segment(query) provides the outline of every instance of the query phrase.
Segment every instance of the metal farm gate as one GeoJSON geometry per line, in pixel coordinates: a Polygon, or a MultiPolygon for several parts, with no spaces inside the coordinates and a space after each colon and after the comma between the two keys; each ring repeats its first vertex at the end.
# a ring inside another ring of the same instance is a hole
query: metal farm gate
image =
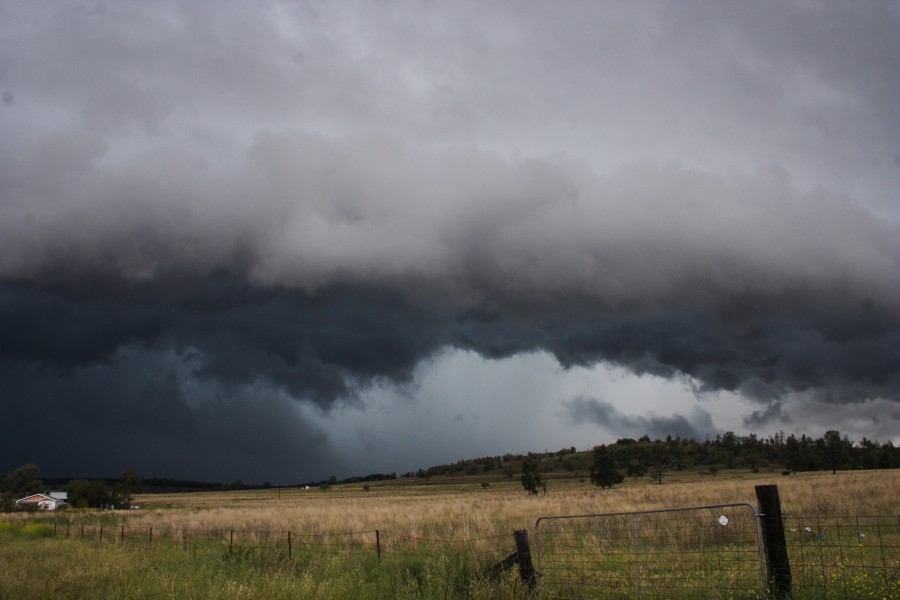
{"type": "Polygon", "coordinates": [[[544,517],[537,520],[535,526],[535,545],[542,589],[552,598],[764,598],[766,594],[766,569],[759,514],[751,504],[740,503],[624,513],[544,517]]]}

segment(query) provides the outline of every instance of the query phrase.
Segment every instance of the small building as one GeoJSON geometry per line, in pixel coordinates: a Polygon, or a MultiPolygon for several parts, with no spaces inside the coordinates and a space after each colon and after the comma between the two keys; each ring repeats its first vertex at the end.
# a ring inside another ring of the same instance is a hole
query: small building
{"type": "Polygon", "coordinates": [[[38,510],[45,510],[50,511],[58,509],[62,505],[66,504],[67,496],[66,492],[51,492],[48,494],[35,494],[16,500],[16,508],[23,509],[34,508],[38,510]]]}

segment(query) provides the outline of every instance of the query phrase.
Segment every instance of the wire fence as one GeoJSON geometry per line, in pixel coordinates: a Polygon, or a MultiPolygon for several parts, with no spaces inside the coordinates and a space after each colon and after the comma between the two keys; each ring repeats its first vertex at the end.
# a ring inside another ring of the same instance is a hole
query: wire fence
{"type": "Polygon", "coordinates": [[[380,559],[388,557],[434,557],[452,554],[489,562],[509,553],[513,538],[511,534],[464,539],[426,538],[383,530],[312,533],[284,530],[236,529],[204,529],[181,527],[136,526],[67,521],[53,523],[52,536],[58,538],[68,538],[147,549],[170,549],[177,547],[186,552],[212,551],[216,552],[243,553],[254,552],[261,555],[280,556],[290,559],[310,558],[316,555],[356,555],[380,559]]]}
{"type": "MultiPolygon", "coordinates": [[[[540,518],[535,525],[538,567],[545,595],[556,598],[766,598],[774,592],[769,584],[763,543],[759,526],[761,515],[750,504],[739,504],[627,513],[540,518]]],[[[870,598],[900,598],[900,516],[782,516],[791,576],[792,598],[816,600],[870,598]]]]}
{"type": "Polygon", "coordinates": [[[535,538],[542,587],[549,595],[559,598],[641,598],[708,597],[713,590],[721,597],[763,597],[767,582],[756,510],[750,504],[730,504],[665,510],[593,515],[560,516],[538,519],[535,538]]]}
{"type": "MultiPolygon", "coordinates": [[[[760,525],[761,515],[751,504],[729,504],[641,512],[543,517],[536,521],[533,541],[540,597],[555,598],[769,598],[773,594],[760,525]]],[[[308,533],[304,531],[137,526],[71,520],[53,522],[49,534],[56,538],[79,539],[99,544],[115,544],[132,549],[215,553],[228,560],[283,561],[312,565],[337,558],[343,564],[392,561],[402,564],[450,556],[477,567],[473,573],[487,573],[486,569],[509,568],[518,560],[510,552],[516,549],[512,534],[459,539],[417,536],[385,530],[308,533]]],[[[791,576],[790,589],[794,600],[816,600],[870,598],[900,598],[900,516],[811,516],[784,514],[782,518],[791,576]]]]}
{"type": "Polygon", "coordinates": [[[818,516],[784,515],[783,519],[792,575],[792,587],[806,597],[815,599],[900,598],[900,516],[818,516]]]}

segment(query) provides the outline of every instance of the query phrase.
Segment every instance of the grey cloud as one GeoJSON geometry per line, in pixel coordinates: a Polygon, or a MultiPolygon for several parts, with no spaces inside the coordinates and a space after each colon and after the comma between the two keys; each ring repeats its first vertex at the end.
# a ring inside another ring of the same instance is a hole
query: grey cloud
{"type": "Polygon", "coordinates": [[[652,415],[645,417],[624,414],[610,403],[592,398],[580,397],[569,401],[564,401],[563,405],[569,418],[576,424],[590,423],[598,426],[620,437],[627,437],[648,435],[653,439],[662,439],[668,436],[688,438],[700,440],[717,432],[709,413],[696,406],[690,418],[677,414],[670,417],[652,415]]]}
{"type": "Polygon", "coordinates": [[[151,286],[138,286],[126,295],[98,294],[91,297],[5,286],[0,289],[0,319],[6,332],[0,364],[36,365],[62,373],[110,361],[121,348],[134,344],[156,353],[171,350],[191,361],[192,374],[230,385],[248,385],[260,380],[284,390],[294,398],[309,400],[326,407],[338,400],[352,398],[356,385],[383,378],[398,382],[408,379],[415,365],[444,343],[442,316],[417,309],[377,291],[361,289],[338,290],[313,296],[300,292],[261,290],[220,277],[188,296],[163,297],[151,286]]]}
{"type": "MultiPolygon", "coordinates": [[[[259,284],[314,290],[342,283],[382,286],[415,297],[448,299],[456,304],[543,307],[563,302],[600,305],[617,313],[657,309],[662,305],[721,312],[743,303],[763,307],[786,305],[792,310],[845,308],[869,301],[896,314],[900,295],[898,231],[842,198],[821,190],[801,191],[778,170],[723,176],[671,165],[636,164],[607,177],[595,176],[582,166],[543,160],[509,162],[495,155],[468,150],[419,154],[387,137],[340,141],[298,132],[259,135],[244,171],[217,180],[176,170],[163,180],[136,174],[126,194],[123,181],[101,169],[82,168],[86,194],[63,188],[70,179],[46,177],[33,204],[20,204],[14,194],[4,206],[4,257],[0,271],[7,278],[64,280],[105,273],[115,279],[162,280],[168,271],[199,274],[232,267],[239,256],[250,279],[259,284]],[[25,212],[36,215],[33,225],[22,227],[25,212]]],[[[9,166],[10,180],[28,186],[20,172],[9,166]]]]}
{"type": "Polygon", "coordinates": [[[827,312],[820,315],[768,315],[762,310],[722,319],[701,312],[664,311],[651,315],[622,316],[612,311],[558,308],[524,313],[509,309],[450,311],[421,306],[389,293],[366,287],[337,288],[312,294],[295,291],[256,288],[238,280],[220,276],[182,289],[179,296],[143,283],[124,293],[53,292],[18,286],[2,288],[0,317],[6,333],[2,356],[5,363],[45,365],[63,371],[108,360],[119,348],[135,342],[145,347],[197,351],[202,359],[193,367],[197,374],[237,386],[263,379],[295,396],[327,407],[338,400],[354,397],[357,386],[378,381],[408,382],[415,365],[444,346],[471,349],[488,358],[502,358],[541,349],[553,353],[563,366],[587,366],[601,362],[616,363],[633,371],[667,377],[690,375],[707,391],[720,389],[739,392],[767,403],[797,391],[810,391],[831,402],[856,401],[879,397],[896,399],[899,327],[885,311],[868,308],[827,312]]]}
{"type": "Polygon", "coordinates": [[[5,4],[1,78],[37,111],[54,115],[53,122],[80,121],[117,137],[113,148],[125,152],[170,141],[221,154],[224,141],[244,140],[258,128],[290,126],[339,135],[357,131],[388,130],[427,146],[461,142],[534,153],[572,153],[597,159],[603,171],[624,156],[681,157],[694,165],[781,163],[808,183],[823,182],[845,193],[856,193],[896,216],[892,193],[900,179],[892,160],[900,134],[894,99],[898,95],[896,26],[899,18],[892,3],[874,3],[861,10],[851,3],[768,2],[712,6],[702,2],[651,2],[619,7],[608,3],[557,6],[459,2],[449,6],[355,4],[350,8],[324,4],[224,6],[194,2],[190,5],[119,3],[102,13],[70,3],[5,4]]]}
{"type": "Polygon", "coordinates": [[[459,344],[492,357],[508,356],[534,348],[547,349],[565,366],[589,365],[604,361],[624,366],[634,372],[672,378],[687,374],[699,383],[701,392],[720,390],[734,391],[767,404],[799,391],[811,392],[825,402],[859,402],[874,398],[899,399],[900,380],[895,367],[900,356],[900,330],[892,316],[864,307],[856,310],[835,311],[822,315],[767,315],[763,309],[721,319],[697,312],[661,311],[651,316],[622,317],[602,316],[602,311],[580,318],[560,312],[540,315],[544,322],[503,320],[463,327],[459,344]],[[855,328],[853,343],[833,336],[835,321],[855,328]]]}
{"type": "Polygon", "coordinates": [[[36,461],[51,475],[90,476],[115,475],[131,468],[149,476],[230,481],[239,477],[247,481],[271,480],[290,484],[346,467],[331,457],[327,433],[295,412],[295,403],[270,385],[222,385],[192,373],[183,356],[128,345],[103,363],[73,368],[67,374],[33,365],[3,363],[0,367],[0,387],[7,416],[0,425],[5,466],[36,461]]]}
{"type": "MultiPolygon", "coordinates": [[[[897,444],[896,433],[897,429],[896,424],[900,415],[900,403],[889,400],[877,400],[861,404],[843,404],[839,405],[822,402],[814,396],[802,394],[791,398],[790,407],[792,421],[790,427],[784,429],[818,435],[828,430],[837,428],[852,439],[868,438],[882,440],[892,440],[897,444]]],[[[772,422],[769,426],[774,429],[772,422]]]]}
{"type": "Polygon", "coordinates": [[[754,411],[744,419],[744,426],[754,429],[757,429],[779,423],[786,424],[792,423],[792,419],[787,413],[783,402],[776,401],[771,403],[763,409],[754,411]]]}

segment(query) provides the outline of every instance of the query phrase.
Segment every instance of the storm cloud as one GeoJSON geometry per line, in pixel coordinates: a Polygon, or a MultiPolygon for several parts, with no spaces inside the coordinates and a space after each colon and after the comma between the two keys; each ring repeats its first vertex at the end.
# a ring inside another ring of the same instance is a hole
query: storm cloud
{"type": "MultiPolygon", "coordinates": [[[[78,449],[68,462],[46,457],[53,470],[78,470],[83,456],[120,455],[142,440],[132,460],[158,475],[279,480],[339,472],[354,475],[352,458],[339,457],[329,435],[333,414],[365,409],[373,389],[413,393],[421,365],[449,350],[472,351],[487,362],[551,354],[562,369],[616,367],[689,385],[699,397],[727,391],[747,400],[746,428],[790,423],[792,406],[890,405],[900,401],[899,14],[892,4],[5,4],[0,8],[0,380],[4,409],[13,417],[0,426],[8,461],[38,461],[13,449],[38,428],[78,449]],[[180,466],[178,452],[199,449],[195,465],[180,466]]],[[[711,416],[628,417],[612,403],[580,396],[559,401],[568,418],[635,435],[672,430],[690,436],[716,427],[711,416]]],[[[124,469],[122,460],[82,460],[105,473],[124,469]]]]}
{"type": "Polygon", "coordinates": [[[580,397],[564,403],[570,417],[576,423],[590,422],[622,437],[647,435],[654,439],[663,439],[670,436],[702,440],[717,432],[709,414],[697,406],[690,418],[678,414],[668,417],[651,415],[646,417],[623,414],[608,402],[591,398],[580,397]]]}

